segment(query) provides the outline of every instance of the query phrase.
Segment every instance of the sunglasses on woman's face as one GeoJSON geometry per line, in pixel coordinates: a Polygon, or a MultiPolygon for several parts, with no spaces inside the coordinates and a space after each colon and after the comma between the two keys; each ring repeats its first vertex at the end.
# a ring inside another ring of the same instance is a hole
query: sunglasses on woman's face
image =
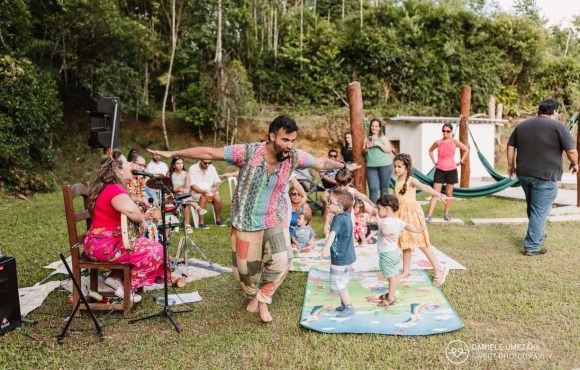
{"type": "Polygon", "coordinates": [[[296,196],[300,194],[296,192],[295,192],[289,194],[292,196],[296,196]]]}
{"type": "Polygon", "coordinates": [[[451,133],[451,130],[442,130],[443,133],[451,133]]]}

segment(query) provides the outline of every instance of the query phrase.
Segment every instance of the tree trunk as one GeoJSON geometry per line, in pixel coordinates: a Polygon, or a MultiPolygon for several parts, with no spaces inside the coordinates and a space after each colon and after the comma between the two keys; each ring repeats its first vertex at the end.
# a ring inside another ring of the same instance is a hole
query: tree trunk
{"type": "Polygon", "coordinates": [[[225,98],[224,73],[222,59],[222,1],[218,0],[218,10],[217,25],[216,51],[214,60],[216,69],[216,96],[217,108],[216,117],[214,125],[214,146],[217,146],[217,138],[218,128],[223,126],[224,117],[223,116],[225,104],[225,98]]]}
{"type": "Polygon", "coordinates": [[[304,34],[303,29],[303,24],[304,4],[304,0],[301,0],[300,17],[300,68],[302,71],[303,63],[302,61],[303,57],[303,38],[304,34]]]}
{"type": "Polygon", "coordinates": [[[385,96],[384,97],[384,105],[386,105],[390,96],[391,89],[392,85],[392,82],[387,84],[387,83],[383,81],[383,88],[385,96]]]}
{"type": "Polygon", "coordinates": [[[274,50],[274,56],[275,60],[277,59],[278,41],[278,34],[277,15],[277,8],[274,14],[274,32],[273,30],[274,36],[273,48],[274,50]]]}
{"type": "Polygon", "coordinates": [[[363,29],[363,6],[364,0],[360,0],[360,30],[362,33],[363,29]]]}
{"type": "Polygon", "coordinates": [[[235,138],[237,134],[238,126],[238,119],[237,115],[234,119],[234,127],[232,133],[230,144],[231,145],[233,145],[235,142],[235,138]]]}
{"type": "Polygon", "coordinates": [[[177,40],[176,17],[176,0],[171,1],[172,6],[171,17],[171,49],[169,69],[168,69],[166,85],[162,106],[162,126],[166,148],[168,151],[170,148],[167,134],[166,123],[166,105],[169,94],[170,82],[171,84],[172,69],[175,55],[177,40]]]}
{"type": "Polygon", "coordinates": [[[255,39],[258,40],[258,31],[257,12],[257,0],[254,0],[254,4],[253,15],[255,35],[255,39]]]}
{"type": "Polygon", "coordinates": [[[315,30],[317,26],[317,18],[316,7],[317,3],[316,0],[314,0],[313,7],[313,12],[315,23],[315,30]]]}
{"type": "Polygon", "coordinates": [[[149,107],[149,92],[148,88],[149,80],[149,64],[146,60],[145,65],[144,82],[142,100],[145,107],[149,107]]]}

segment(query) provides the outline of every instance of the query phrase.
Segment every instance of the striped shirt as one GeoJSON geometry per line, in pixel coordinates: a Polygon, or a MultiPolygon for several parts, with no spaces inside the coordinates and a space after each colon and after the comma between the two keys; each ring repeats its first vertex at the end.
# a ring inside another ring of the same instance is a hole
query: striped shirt
{"type": "Polygon", "coordinates": [[[237,229],[243,231],[256,231],[268,229],[280,223],[289,221],[289,209],[285,190],[291,174],[296,168],[301,169],[309,167],[313,164],[313,157],[307,152],[297,149],[292,149],[288,159],[278,163],[273,173],[268,173],[265,159],[266,149],[266,141],[261,143],[232,145],[224,147],[224,158],[228,164],[234,165],[240,168],[237,187],[232,201],[231,218],[232,225],[237,229]]]}

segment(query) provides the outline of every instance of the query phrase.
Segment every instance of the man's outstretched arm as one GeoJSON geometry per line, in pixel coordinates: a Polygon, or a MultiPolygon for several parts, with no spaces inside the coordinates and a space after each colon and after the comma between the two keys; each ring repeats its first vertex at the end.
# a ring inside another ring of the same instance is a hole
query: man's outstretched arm
{"type": "Polygon", "coordinates": [[[355,163],[350,163],[345,165],[345,163],[334,160],[329,158],[323,157],[314,157],[313,162],[311,167],[317,170],[321,171],[325,170],[342,169],[347,169],[353,171],[361,167],[361,166],[355,163]]]}
{"type": "Polygon", "coordinates": [[[193,147],[191,148],[183,149],[175,151],[166,151],[147,149],[150,153],[154,154],[158,154],[162,157],[166,158],[170,158],[175,156],[179,156],[187,158],[198,159],[224,160],[224,147],[217,148],[211,147],[193,147]]]}

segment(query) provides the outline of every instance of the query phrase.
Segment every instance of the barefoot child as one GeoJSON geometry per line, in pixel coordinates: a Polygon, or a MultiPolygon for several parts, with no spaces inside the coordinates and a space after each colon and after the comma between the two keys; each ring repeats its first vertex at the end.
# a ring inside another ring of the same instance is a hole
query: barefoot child
{"type": "Polygon", "coordinates": [[[388,293],[380,295],[375,302],[382,307],[390,306],[395,303],[395,296],[399,281],[399,271],[401,263],[401,256],[397,246],[397,241],[401,231],[406,230],[415,233],[422,233],[426,228],[408,224],[396,217],[395,212],[399,210],[399,202],[396,196],[392,195],[384,195],[376,201],[378,207],[377,211],[379,219],[379,227],[377,247],[379,254],[379,267],[383,276],[388,279],[388,293]]]}
{"type": "Polygon", "coordinates": [[[399,210],[396,214],[403,222],[415,225],[419,225],[425,228],[421,234],[414,234],[405,230],[401,232],[398,242],[399,247],[403,252],[403,271],[399,278],[407,278],[410,273],[411,255],[414,248],[419,247],[426,256],[433,267],[434,271],[433,285],[440,286],[444,283],[447,273],[447,269],[442,269],[430,246],[429,236],[426,226],[425,216],[422,209],[416,200],[416,189],[419,189],[435,197],[445,201],[446,197],[429,186],[421,183],[411,176],[412,172],[412,160],[410,155],[401,153],[396,156],[393,161],[394,173],[397,178],[394,194],[399,199],[399,210]]]}
{"type": "Polygon", "coordinates": [[[323,258],[331,257],[330,276],[330,292],[339,294],[341,301],[341,305],[335,309],[340,312],[336,317],[345,317],[354,314],[355,312],[348,290],[349,276],[349,267],[356,259],[353,237],[353,226],[349,209],[353,206],[353,200],[352,196],[347,190],[334,189],[330,194],[328,204],[329,210],[335,214],[332,220],[329,234],[321,254],[323,258]]]}
{"type": "Polygon", "coordinates": [[[294,233],[291,239],[292,243],[292,249],[294,253],[306,253],[311,251],[314,245],[314,239],[316,235],[314,231],[310,225],[311,216],[304,213],[298,215],[297,221],[297,225],[294,229],[294,233]]]}

